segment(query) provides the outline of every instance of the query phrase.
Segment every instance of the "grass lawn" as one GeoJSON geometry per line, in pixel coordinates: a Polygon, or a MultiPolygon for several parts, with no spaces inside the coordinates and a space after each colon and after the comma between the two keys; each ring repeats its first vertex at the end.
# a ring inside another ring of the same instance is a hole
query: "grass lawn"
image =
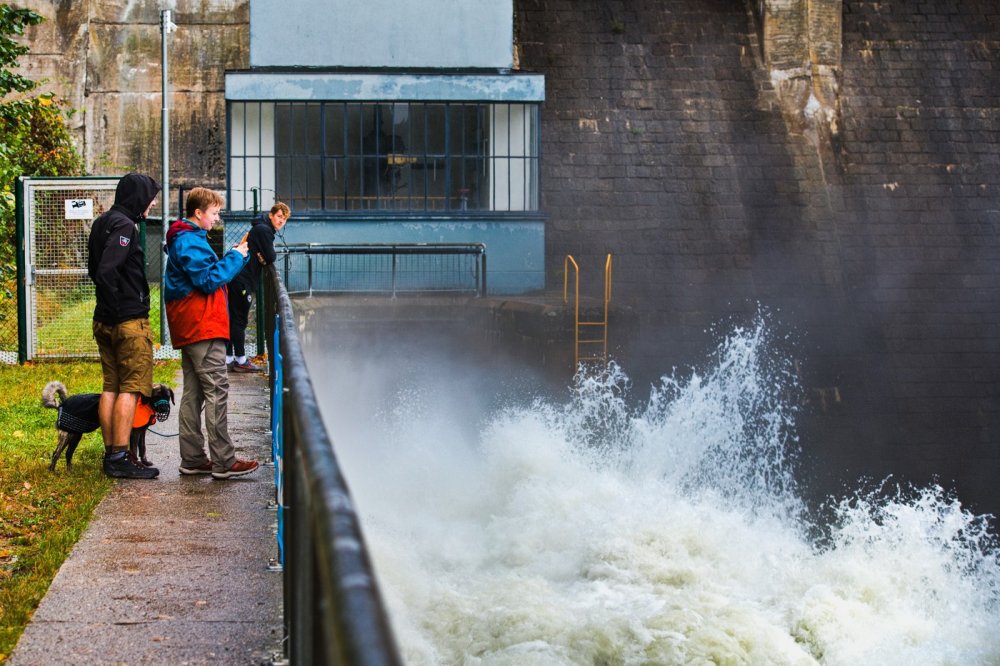
{"type": "MultiPolygon", "coordinates": [[[[9,655],[62,563],[87,526],[93,510],[113,484],[101,471],[102,446],[100,432],[85,435],[74,457],[74,469],[67,473],[63,458],[54,473],[46,469],[56,442],[55,421],[57,413],[40,405],[41,390],[48,381],[55,379],[63,382],[71,394],[101,391],[101,367],[96,361],[65,363],[46,362],[19,366],[0,365],[0,494],[0,662],[9,655]]],[[[180,366],[179,361],[158,362],[154,370],[154,381],[174,385],[174,377],[180,366]]]]}

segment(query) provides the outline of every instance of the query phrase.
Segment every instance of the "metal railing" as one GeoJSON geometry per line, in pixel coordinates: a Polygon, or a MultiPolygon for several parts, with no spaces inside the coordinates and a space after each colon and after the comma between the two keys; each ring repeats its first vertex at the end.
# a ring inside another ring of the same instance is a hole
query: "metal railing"
{"type": "Polygon", "coordinates": [[[281,513],[284,590],[285,656],[291,664],[330,664],[356,666],[391,666],[402,664],[349,491],[325,428],[297,334],[291,300],[274,266],[267,266],[263,275],[272,385],[272,408],[280,411],[280,444],[278,509],[281,513]]]}
{"type": "Polygon", "coordinates": [[[580,321],[580,282],[579,267],[572,255],[567,255],[564,261],[564,290],[563,303],[568,304],[569,267],[573,267],[575,277],[574,298],[574,367],[578,367],[581,361],[607,363],[608,357],[608,314],[611,295],[612,256],[609,252],[606,259],[604,273],[603,308],[603,320],[580,321]],[[581,356],[581,346],[591,349],[600,344],[600,351],[591,351],[581,356]],[[593,331],[592,335],[599,337],[581,337],[581,329],[593,331]]]}
{"type": "Polygon", "coordinates": [[[385,293],[394,297],[401,293],[474,293],[478,298],[487,294],[486,246],[482,243],[348,244],[309,243],[285,246],[279,254],[284,282],[289,293],[302,294],[346,292],[353,293],[385,293]]]}

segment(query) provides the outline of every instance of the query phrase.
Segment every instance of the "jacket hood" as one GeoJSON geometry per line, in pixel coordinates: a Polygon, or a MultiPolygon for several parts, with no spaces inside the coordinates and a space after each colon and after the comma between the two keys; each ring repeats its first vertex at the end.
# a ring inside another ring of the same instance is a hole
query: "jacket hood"
{"type": "Polygon", "coordinates": [[[199,231],[201,228],[186,220],[182,219],[172,223],[167,232],[166,238],[166,242],[168,246],[171,244],[177,235],[182,233],[199,231]]]}
{"type": "Polygon", "coordinates": [[[143,174],[129,173],[122,177],[117,185],[113,209],[117,209],[125,213],[132,219],[137,222],[142,219],[150,203],[155,199],[161,188],[158,182],[151,177],[143,174]]]}

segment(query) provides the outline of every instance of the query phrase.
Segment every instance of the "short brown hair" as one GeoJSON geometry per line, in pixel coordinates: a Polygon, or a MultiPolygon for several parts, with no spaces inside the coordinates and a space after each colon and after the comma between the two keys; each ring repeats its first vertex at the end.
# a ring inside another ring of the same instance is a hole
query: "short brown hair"
{"type": "Polygon", "coordinates": [[[222,207],[224,204],[224,200],[220,194],[213,190],[202,187],[196,187],[189,192],[186,201],[186,216],[190,217],[193,216],[196,210],[206,211],[208,207],[215,205],[222,207]]]}
{"type": "Polygon", "coordinates": [[[285,218],[290,217],[291,212],[289,206],[284,203],[279,201],[274,204],[271,208],[269,214],[273,215],[279,212],[282,212],[285,218]]]}

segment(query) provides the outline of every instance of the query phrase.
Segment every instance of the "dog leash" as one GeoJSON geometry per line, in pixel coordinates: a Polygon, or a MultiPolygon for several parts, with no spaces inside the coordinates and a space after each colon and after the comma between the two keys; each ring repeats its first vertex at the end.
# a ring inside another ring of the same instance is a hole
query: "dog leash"
{"type": "Polygon", "coordinates": [[[178,436],[179,433],[166,434],[158,432],[154,430],[150,427],[148,431],[161,437],[174,437],[178,436]]]}

